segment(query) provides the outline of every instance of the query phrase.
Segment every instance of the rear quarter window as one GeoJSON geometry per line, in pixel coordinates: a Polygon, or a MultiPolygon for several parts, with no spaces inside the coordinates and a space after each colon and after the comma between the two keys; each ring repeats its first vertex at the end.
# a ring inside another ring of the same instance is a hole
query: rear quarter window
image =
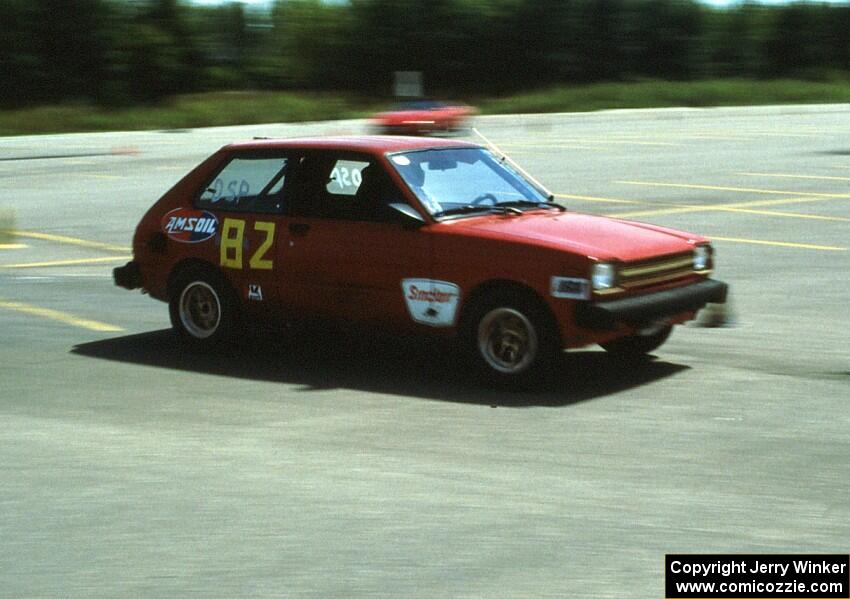
{"type": "Polygon", "coordinates": [[[283,192],[288,162],[287,157],[235,157],[224,166],[202,189],[196,200],[195,206],[203,209],[239,212],[281,212],[283,208],[283,192]]]}

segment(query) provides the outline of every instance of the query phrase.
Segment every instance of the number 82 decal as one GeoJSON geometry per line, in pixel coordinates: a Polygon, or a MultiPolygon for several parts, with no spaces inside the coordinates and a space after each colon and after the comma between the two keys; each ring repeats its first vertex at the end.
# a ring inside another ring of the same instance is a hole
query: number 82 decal
{"type": "MultiPolygon", "coordinates": [[[[237,269],[243,269],[243,254],[244,240],[246,221],[239,219],[225,218],[221,228],[220,263],[222,267],[237,269]]],[[[273,259],[265,257],[274,243],[275,231],[275,222],[255,221],[252,226],[255,232],[264,234],[263,240],[251,256],[248,263],[250,269],[263,270],[273,270],[273,259]]]]}

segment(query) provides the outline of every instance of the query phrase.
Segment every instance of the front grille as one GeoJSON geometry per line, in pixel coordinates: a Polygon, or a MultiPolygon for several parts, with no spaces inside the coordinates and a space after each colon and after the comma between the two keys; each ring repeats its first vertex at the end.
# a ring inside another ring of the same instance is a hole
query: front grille
{"type": "Polygon", "coordinates": [[[637,288],[674,280],[693,274],[693,257],[691,252],[670,255],[624,265],[619,272],[619,286],[625,289],[637,288]]]}

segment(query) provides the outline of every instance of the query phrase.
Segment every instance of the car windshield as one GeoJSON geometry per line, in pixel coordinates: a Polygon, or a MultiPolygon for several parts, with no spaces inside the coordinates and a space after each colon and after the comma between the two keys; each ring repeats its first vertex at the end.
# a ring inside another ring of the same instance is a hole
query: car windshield
{"type": "Polygon", "coordinates": [[[445,103],[429,100],[420,100],[414,101],[400,103],[393,106],[392,110],[397,111],[433,110],[445,107],[445,103]]]}
{"type": "Polygon", "coordinates": [[[392,164],[426,209],[435,217],[467,215],[512,207],[515,212],[518,207],[534,208],[551,207],[544,195],[502,160],[497,159],[487,150],[480,148],[447,148],[416,151],[394,154],[389,157],[392,164]]]}

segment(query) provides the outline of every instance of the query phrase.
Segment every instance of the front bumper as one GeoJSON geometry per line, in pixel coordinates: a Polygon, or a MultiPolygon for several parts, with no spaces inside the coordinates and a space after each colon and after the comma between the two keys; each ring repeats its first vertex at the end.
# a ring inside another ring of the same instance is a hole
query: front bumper
{"type": "Polygon", "coordinates": [[[141,277],[141,271],[137,262],[130,260],[126,265],[113,269],[113,277],[115,285],[130,290],[140,288],[142,284],[141,277]]]}
{"type": "Polygon", "coordinates": [[[616,330],[619,324],[636,326],[684,312],[698,311],[708,303],[725,303],[728,290],[728,284],[711,279],[706,279],[693,284],[639,296],[610,301],[581,303],[576,308],[575,316],[577,324],[584,328],[598,330],[616,330]]]}

